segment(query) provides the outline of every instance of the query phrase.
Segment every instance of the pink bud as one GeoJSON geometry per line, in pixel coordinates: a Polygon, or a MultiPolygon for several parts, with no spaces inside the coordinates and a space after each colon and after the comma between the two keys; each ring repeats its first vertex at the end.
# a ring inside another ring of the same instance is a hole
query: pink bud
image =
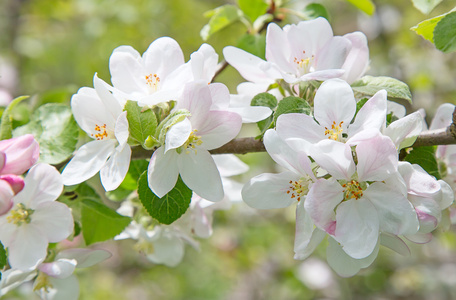
{"type": "Polygon", "coordinates": [[[14,193],[14,192],[8,182],[3,180],[0,180],[0,215],[4,215],[6,213],[12,208],[13,204],[12,197],[13,199],[14,193]]]}
{"type": "Polygon", "coordinates": [[[6,160],[4,164],[2,169],[0,170],[0,174],[14,174],[18,175],[22,174],[26,171],[33,165],[36,163],[39,157],[39,147],[38,143],[31,134],[27,134],[19,137],[6,140],[0,141],[0,151],[6,155],[6,160]]]}
{"type": "Polygon", "coordinates": [[[7,182],[11,187],[15,195],[16,194],[18,193],[23,189],[24,185],[24,181],[22,177],[16,175],[10,174],[8,175],[2,175],[0,176],[0,180],[3,180],[7,182]]]}

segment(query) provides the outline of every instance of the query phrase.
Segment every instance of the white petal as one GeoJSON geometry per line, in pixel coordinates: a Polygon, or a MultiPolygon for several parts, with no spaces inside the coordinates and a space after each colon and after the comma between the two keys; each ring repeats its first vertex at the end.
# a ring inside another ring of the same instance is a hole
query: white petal
{"type": "Polygon", "coordinates": [[[343,65],[346,60],[348,54],[351,49],[351,42],[347,39],[343,37],[339,36],[335,36],[326,43],[320,50],[315,57],[315,66],[317,71],[321,70],[334,69],[340,69],[343,65]]]}
{"type": "Polygon", "coordinates": [[[161,147],[156,150],[151,158],[148,168],[148,183],[151,190],[160,198],[167,194],[175,185],[177,181],[179,172],[177,161],[178,159],[178,154],[174,151],[170,151],[164,154],[164,147],[161,147]]]}
{"type": "Polygon", "coordinates": [[[44,290],[40,290],[43,299],[56,300],[77,300],[79,297],[79,283],[77,278],[74,274],[64,279],[49,278],[52,286],[47,294],[44,290]]]}
{"type": "Polygon", "coordinates": [[[302,260],[308,257],[315,249],[320,243],[326,235],[326,233],[317,228],[314,229],[314,225],[309,215],[306,211],[304,207],[304,201],[300,201],[297,206],[296,213],[296,228],[294,246],[294,253],[295,251],[294,259],[302,260]]]}
{"type": "Polygon", "coordinates": [[[2,278],[0,282],[0,296],[2,296],[14,289],[23,283],[29,281],[34,278],[37,274],[36,270],[31,272],[26,272],[16,269],[9,269],[5,271],[2,271],[2,278]]]}
{"type": "Polygon", "coordinates": [[[45,202],[37,206],[34,212],[31,217],[31,222],[35,227],[39,229],[44,236],[46,236],[49,242],[53,243],[61,241],[69,236],[73,232],[73,228],[74,224],[72,215],[70,209],[64,204],[60,202],[45,202]]]}
{"type": "Polygon", "coordinates": [[[161,37],[152,42],[146,51],[143,55],[144,68],[148,72],[152,74],[157,72],[160,78],[165,78],[173,71],[179,66],[184,64],[184,58],[183,53],[178,43],[173,39],[169,37],[161,37]]]}
{"type": "Polygon", "coordinates": [[[235,138],[238,134],[242,125],[242,119],[238,114],[225,111],[210,111],[204,118],[199,120],[198,124],[194,122],[194,118],[191,119],[193,127],[198,129],[197,135],[200,135],[203,142],[202,147],[208,150],[217,148],[225,144],[235,138]]]}
{"type": "Polygon", "coordinates": [[[417,233],[413,235],[406,235],[405,237],[409,240],[415,243],[419,244],[423,244],[427,243],[431,241],[433,236],[432,235],[431,233],[417,233]]]}
{"type": "Polygon", "coordinates": [[[354,33],[345,34],[344,37],[350,40],[352,45],[351,49],[347,56],[342,68],[346,70],[346,71],[342,78],[350,84],[354,82],[364,74],[368,67],[369,61],[369,51],[368,47],[367,38],[364,33],[358,32],[352,32],[354,33]]]}
{"type": "Polygon", "coordinates": [[[356,112],[356,101],[351,87],[345,81],[338,79],[331,79],[322,83],[322,84],[315,94],[314,105],[314,113],[315,119],[319,122],[321,126],[329,128],[335,123],[337,127],[342,122],[342,127],[346,129],[356,112]]]}
{"type": "Polygon", "coordinates": [[[203,149],[197,149],[197,155],[193,152],[187,153],[189,154],[183,153],[178,157],[178,162],[179,172],[185,184],[197,194],[207,200],[216,202],[222,200],[224,195],[220,175],[214,161],[209,152],[203,149]]]}
{"type": "Polygon", "coordinates": [[[111,55],[109,62],[109,67],[111,75],[111,82],[116,88],[127,93],[132,93],[140,91],[147,93],[145,76],[149,74],[144,74],[145,72],[140,55],[136,50],[129,46],[121,46],[116,48],[111,55]]]}
{"type": "Polygon", "coordinates": [[[60,195],[63,189],[62,177],[58,171],[52,166],[42,163],[40,163],[32,167],[27,174],[24,180],[24,189],[13,198],[14,203],[23,203],[28,207],[33,209],[41,203],[56,200],[60,195]]]}
{"type": "Polygon", "coordinates": [[[397,236],[386,233],[381,233],[380,238],[380,244],[404,256],[410,256],[411,253],[409,248],[405,242],[397,236]]]}
{"type": "Polygon", "coordinates": [[[211,82],[214,76],[217,69],[218,55],[215,51],[213,47],[207,44],[202,44],[199,49],[195,52],[191,54],[189,63],[191,64],[191,68],[193,73],[194,80],[204,79],[207,82],[211,82]]]}
{"type": "Polygon", "coordinates": [[[103,261],[111,257],[112,255],[111,253],[105,250],[99,249],[90,249],[84,248],[78,249],[74,248],[72,249],[68,249],[61,251],[57,254],[56,259],[60,259],[62,258],[69,259],[73,259],[77,261],[76,268],[83,268],[90,267],[103,261]]]}
{"type": "Polygon", "coordinates": [[[382,132],[391,138],[395,144],[398,150],[406,147],[410,147],[415,141],[418,135],[422,132],[423,128],[423,118],[419,112],[414,112],[414,113],[393,122],[382,132]]]}
{"type": "Polygon", "coordinates": [[[165,153],[170,150],[175,149],[183,145],[188,139],[192,131],[192,125],[189,119],[185,117],[185,119],[178,123],[174,125],[166,132],[165,141],[165,153]]]}
{"type": "Polygon", "coordinates": [[[359,111],[354,122],[349,126],[348,131],[348,136],[353,136],[357,133],[363,130],[368,129],[375,129],[380,131],[384,125],[386,121],[387,99],[387,92],[384,90],[379,91],[367,101],[359,111]]]}
{"type": "Polygon", "coordinates": [[[218,155],[213,155],[213,158],[222,177],[228,177],[238,175],[246,172],[249,170],[249,166],[246,164],[236,156],[232,154],[222,154],[218,155]]]}
{"type": "Polygon", "coordinates": [[[14,242],[8,246],[8,256],[9,262],[12,268],[16,268],[25,271],[29,271],[33,270],[42,262],[43,262],[47,254],[47,250],[48,242],[47,238],[43,235],[39,229],[31,224],[22,224],[21,229],[16,231],[16,236],[14,242]]]}
{"type": "Polygon", "coordinates": [[[336,211],[336,222],[335,238],[342,246],[344,251],[353,258],[359,259],[368,257],[375,249],[378,242],[379,230],[379,219],[375,207],[367,200],[362,198],[358,200],[350,200],[342,202],[338,207],[336,211]]]}
{"type": "Polygon", "coordinates": [[[63,279],[68,277],[73,274],[74,271],[77,263],[77,261],[73,259],[58,259],[58,260],[48,263],[43,263],[37,268],[41,271],[52,277],[60,279],[63,279]]]}
{"type": "Polygon", "coordinates": [[[429,130],[434,130],[448,127],[452,122],[452,116],[453,112],[455,109],[455,104],[446,103],[439,106],[436,112],[429,128],[429,130]]]}
{"type": "Polygon", "coordinates": [[[213,83],[209,85],[208,85],[211,95],[212,102],[211,109],[212,110],[226,110],[230,105],[230,94],[229,90],[227,86],[221,83],[213,83]]]}
{"type": "Polygon", "coordinates": [[[311,147],[309,153],[312,158],[324,169],[336,179],[344,179],[349,180],[355,171],[355,165],[353,161],[350,147],[348,145],[332,140],[326,139],[328,140],[323,140],[316,144],[311,147]]]}
{"type": "Polygon", "coordinates": [[[270,23],[267,28],[266,37],[266,57],[267,61],[277,64],[281,70],[290,73],[295,73],[295,68],[292,63],[288,59],[291,55],[286,35],[279,26],[273,23],[270,23]]]}
{"type": "Polygon", "coordinates": [[[122,108],[119,101],[114,96],[108,89],[108,84],[102,80],[98,78],[97,74],[95,74],[93,79],[94,83],[94,88],[105,108],[110,114],[110,119],[115,121],[122,112],[122,108]]]}
{"type": "Polygon", "coordinates": [[[100,176],[101,182],[106,191],[110,191],[114,190],[121,184],[125,177],[128,171],[130,163],[131,155],[131,148],[127,143],[120,152],[116,151],[110,156],[105,165],[101,168],[100,172],[100,176]]]}
{"type": "Polygon", "coordinates": [[[449,184],[442,180],[438,180],[438,182],[441,186],[441,195],[436,200],[442,210],[450,206],[454,201],[455,196],[453,191],[449,184]]]}
{"type": "Polygon", "coordinates": [[[119,143],[119,144],[122,148],[127,142],[129,135],[129,124],[127,118],[127,111],[120,113],[116,121],[115,130],[115,134],[116,138],[119,143]]]}
{"type": "Polygon", "coordinates": [[[170,267],[175,267],[181,262],[184,255],[184,244],[182,240],[178,237],[173,234],[166,231],[162,231],[158,238],[153,243],[154,251],[152,254],[146,255],[148,259],[157,264],[164,264],[170,267]]]}
{"type": "Polygon", "coordinates": [[[288,193],[291,186],[290,181],[295,181],[299,180],[300,176],[292,172],[284,172],[279,174],[271,174],[267,173],[261,174],[251,179],[242,189],[242,199],[250,206],[259,209],[265,209],[282,208],[287,207],[297,201],[296,197],[291,198],[292,192],[288,193]]]}
{"type": "Polygon", "coordinates": [[[88,143],[80,147],[71,161],[66,166],[62,173],[63,181],[64,185],[75,185],[87,180],[95,175],[105,164],[107,160],[113,153],[115,149],[116,140],[97,140],[88,143]]]}
{"type": "Polygon", "coordinates": [[[261,106],[247,106],[245,107],[232,107],[228,108],[228,111],[235,113],[241,116],[242,120],[242,123],[255,123],[260,121],[263,120],[271,115],[272,111],[270,108],[261,106]]]}

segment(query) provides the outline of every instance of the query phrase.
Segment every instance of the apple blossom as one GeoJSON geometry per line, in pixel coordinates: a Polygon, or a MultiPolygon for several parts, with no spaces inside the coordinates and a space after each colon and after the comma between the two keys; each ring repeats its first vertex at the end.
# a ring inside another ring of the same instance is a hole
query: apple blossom
{"type": "Polygon", "coordinates": [[[20,175],[27,171],[28,169],[38,161],[39,155],[39,147],[38,143],[30,133],[22,136],[0,141],[0,175],[11,174],[20,175]]]}
{"type": "Polygon", "coordinates": [[[14,205],[7,214],[0,216],[0,240],[4,246],[8,248],[9,253],[8,258],[11,267],[26,271],[35,269],[46,257],[48,243],[55,243],[61,241],[69,236],[73,230],[73,218],[70,210],[64,203],[54,201],[60,196],[63,186],[61,176],[59,172],[53,167],[46,164],[37,164],[30,169],[24,180],[24,189],[12,198],[14,205]]]}
{"type": "Polygon", "coordinates": [[[131,149],[127,142],[129,135],[129,127],[126,115],[117,99],[108,90],[103,81],[94,75],[94,89],[85,87],[80,89],[77,94],[72,97],[71,104],[74,116],[78,124],[94,140],[86,144],[79,148],[74,156],[62,172],[64,185],[75,185],[87,180],[99,172],[103,187],[108,191],[116,189],[121,183],[125,177],[128,170],[131,154],[131,149]]]}
{"type": "Polygon", "coordinates": [[[191,115],[174,125],[167,131],[164,145],[158,148],[153,154],[148,167],[148,177],[149,187],[158,197],[162,197],[174,187],[179,174],[186,185],[201,197],[211,201],[220,201],[223,197],[223,190],[219,172],[208,150],[217,148],[227,143],[237,135],[240,129],[242,120],[238,114],[222,110],[211,110],[213,102],[210,88],[205,83],[190,83],[185,86],[182,99],[179,100],[176,109],[186,109],[191,115]]]}

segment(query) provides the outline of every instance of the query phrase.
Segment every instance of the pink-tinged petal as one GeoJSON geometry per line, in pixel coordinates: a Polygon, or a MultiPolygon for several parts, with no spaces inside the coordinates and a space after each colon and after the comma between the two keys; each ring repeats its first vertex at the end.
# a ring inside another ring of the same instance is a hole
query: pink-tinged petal
{"type": "Polygon", "coordinates": [[[58,260],[48,263],[42,263],[42,264],[38,266],[38,269],[43,272],[50,276],[55,278],[62,279],[66,278],[73,274],[74,271],[77,263],[77,261],[73,259],[58,259],[58,260]]]}
{"type": "Polygon", "coordinates": [[[347,56],[345,61],[342,67],[346,71],[342,78],[350,84],[357,80],[364,74],[368,67],[369,61],[369,52],[367,38],[364,33],[360,32],[354,32],[342,36],[350,41],[352,46],[350,51],[347,56]]]}
{"type": "Polygon", "coordinates": [[[315,249],[320,243],[326,235],[325,232],[315,227],[310,216],[306,211],[304,207],[304,201],[300,201],[297,206],[296,213],[296,226],[294,246],[294,253],[295,251],[294,259],[302,260],[308,257],[315,249]]]}
{"type": "Polygon", "coordinates": [[[242,125],[242,119],[238,114],[225,111],[210,111],[205,117],[204,119],[200,119],[196,125],[193,117],[191,120],[193,128],[197,129],[196,135],[201,136],[201,140],[204,144],[200,145],[205,149],[210,150],[220,147],[235,138],[238,134],[242,125]]]}
{"type": "Polygon", "coordinates": [[[230,46],[223,48],[223,53],[225,58],[228,63],[232,66],[240,73],[243,78],[249,81],[257,83],[273,83],[275,78],[281,78],[280,72],[279,72],[273,68],[268,72],[264,71],[269,63],[241,49],[230,46]]]}
{"type": "MultiPolygon", "coordinates": [[[[242,190],[242,197],[245,203],[254,208],[261,209],[270,209],[287,207],[299,200],[298,199],[299,195],[293,195],[292,185],[290,182],[299,181],[300,176],[292,172],[284,172],[279,174],[274,174],[266,173],[258,175],[245,184],[242,190]]],[[[305,199],[299,199],[303,201],[305,199]]]]}
{"type": "Polygon", "coordinates": [[[36,207],[34,212],[31,217],[31,224],[32,224],[41,231],[42,235],[46,236],[49,242],[53,243],[62,241],[70,235],[73,231],[74,224],[72,215],[70,210],[65,204],[55,201],[57,202],[46,202],[42,203],[36,207]]]}
{"type": "Polygon", "coordinates": [[[111,75],[111,83],[118,89],[127,93],[134,93],[140,91],[147,93],[147,87],[145,77],[146,76],[142,62],[141,56],[136,50],[129,46],[121,46],[116,48],[111,55],[109,62],[109,67],[111,75]]]}
{"type": "Polygon", "coordinates": [[[0,172],[1,170],[5,165],[6,163],[6,153],[2,151],[0,151],[0,172]]]}
{"type": "Polygon", "coordinates": [[[7,175],[2,175],[0,176],[0,180],[7,182],[10,186],[10,187],[16,195],[18,193],[23,189],[24,185],[24,181],[22,177],[16,175],[11,174],[7,175]]]}
{"type": "Polygon", "coordinates": [[[178,162],[179,172],[185,184],[197,194],[204,199],[215,202],[222,200],[224,195],[219,171],[218,170],[212,157],[208,151],[197,147],[196,152],[182,153],[178,158],[178,162]]]}
{"type": "Polygon", "coordinates": [[[395,235],[390,234],[382,232],[380,235],[380,244],[404,256],[410,256],[411,253],[409,248],[405,242],[400,238],[395,235]]]}
{"type": "Polygon", "coordinates": [[[314,101],[314,116],[321,126],[331,129],[331,125],[340,126],[345,129],[351,121],[356,111],[356,101],[352,89],[345,81],[338,79],[331,79],[322,83],[322,84],[316,93],[314,101]]]}
{"type": "Polygon", "coordinates": [[[78,124],[87,134],[93,138],[92,135],[100,133],[94,129],[97,125],[102,127],[105,123],[108,131],[114,131],[117,116],[113,117],[94,89],[84,87],[79,89],[77,93],[72,96],[71,102],[71,106],[74,117],[78,124]]]}
{"type": "Polygon", "coordinates": [[[372,252],[367,257],[360,259],[356,259],[348,255],[342,248],[333,238],[329,238],[329,244],[327,248],[327,261],[330,266],[339,276],[344,277],[350,277],[356,275],[361,269],[369,267],[377,257],[379,249],[378,242],[377,244],[372,252]]]}
{"type": "Polygon", "coordinates": [[[403,148],[409,147],[415,142],[418,135],[422,132],[424,120],[420,113],[417,111],[405,117],[395,121],[390,124],[387,128],[383,130],[383,134],[390,137],[393,141],[397,149],[399,150],[403,148]]]}
{"type": "Polygon", "coordinates": [[[212,104],[210,109],[213,110],[227,110],[230,105],[230,95],[229,90],[227,86],[221,83],[213,83],[209,85],[208,86],[211,94],[212,104]]]}
{"type": "Polygon", "coordinates": [[[376,210],[370,201],[362,198],[358,200],[350,200],[342,202],[338,207],[336,211],[336,223],[335,238],[342,246],[344,251],[353,258],[358,259],[365,258],[372,254],[376,247],[378,242],[379,230],[379,218],[376,210]]]}
{"type": "Polygon", "coordinates": [[[0,215],[4,215],[5,214],[12,208],[13,204],[13,203],[12,199],[15,194],[15,193],[11,186],[8,182],[4,180],[0,180],[0,215]]]}
{"type": "Polygon", "coordinates": [[[387,92],[384,90],[379,91],[366,102],[357,114],[355,121],[349,126],[348,131],[348,136],[353,136],[361,131],[368,129],[375,129],[380,131],[385,125],[386,120],[387,104],[387,92]]]}
{"type": "Polygon", "coordinates": [[[131,148],[127,143],[121,151],[115,151],[113,155],[110,156],[105,165],[101,168],[100,172],[100,176],[101,182],[106,191],[111,191],[116,189],[121,184],[125,177],[128,171],[130,163],[131,157],[131,148]]]}
{"type": "Polygon", "coordinates": [[[416,196],[410,194],[408,198],[413,205],[415,209],[418,218],[419,224],[419,233],[428,233],[432,231],[437,227],[439,223],[442,218],[441,210],[438,204],[435,200],[431,198],[416,196]]]}
{"type": "Polygon", "coordinates": [[[0,151],[1,165],[3,166],[0,171],[0,174],[12,174],[21,175],[37,162],[39,157],[39,147],[38,143],[31,134],[27,134],[22,136],[0,141],[0,151]],[[6,161],[4,160],[6,155],[6,161]]]}
{"type": "Polygon", "coordinates": [[[305,154],[304,156],[308,159],[306,161],[304,157],[300,156],[300,152],[295,151],[286,143],[281,139],[276,131],[272,129],[265,132],[264,139],[264,143],[266,150],[271,157],[275,162],[289,170],[302,175],[308,174],[309,171],[311,175],[310,161],[305,154]],[[301,168],[301,163],[303,164],[305,169],[301,168]]]}
{"type": "Polygon", "coordinates": [[[16,235],[14,240],[8,247],[8,259],[11,267],[25,271],[33,271],[39,264],[43,262],[47,254],[48,240],[37,227],[30,224],[22,224],[21,228],[16,231],[16,235]]]}
{"type": "Polygon", "coordinates": [[[316,71],[331,69],[339,69],[343,66],[348,54],[351,49],[351,42],[347,39],[343,37],[339,36],[335,36],[326,43],[315,56],[315,65],[316,71]]]}
{"type": "Polygon", "coordinates": [[[453,112],[455,109],[455,104],[446,103],[441,105],[440,105],[436,112],[429,128],[429,130],[434,130],[449,127],[452,122],[452,116],[453,112]]]}
{"type": "Polygon", "coordinates": [[[76,248],[74,249],[69,249],[61,251],[57,254],[56,259],[65,259],[76,260],[77,262],[76,268],[83,268],[90,267],[103,261],[111,257],[113,255],[106,250],[98,249],[76,248]]]}
{"type": "Polygon", "coordinates": [[[105,165],[107,160],[115,151],[116,140],[108,139],[110,140],[98,140],[92,141],[80,147],[77,151],[75,155],[62,172],[63,183],[66,185],[75,185],[87,180],[95,175],[105,165]]]}
{"type": "Polygon", "coordinates": [[[116,121],[115,130],[115,135],[120,147],[124,147],[124,146],[127,142],[129,135],[129,124],[127,118],[127,111],[120,113],[116,121]]]}
{"type": "Polygon", "coordinates": [[[430,197],[439,192],[441,187],[439,183],[435,178],[429,175],[421,166],[414,164],[413,165],[407,162],[399,162],[398,169],[406,184],[409,193],[420,196],[425,196],[430,197]]]}
{"type": "Polygon", "coordinates": [[[397,171],[398,161],[398,155],[394,144],[389,137],[386,137],[379,134],[374,138],[361,142],[356,146],[356,150],[358,161],[357,170],[360,181],[381,181],[397,171]]]}
{"type": "Polygon", "coordinates": [[[178,159],[178,154],[174,151],[170,151],[165,154],[164,151],[164,147],[159,147],[154,153],[151,158],[148,168],[148,183],[150,188],[158,197],[162,197],[172,190],[176,183],[178,178],[179,172],[177,161],[178,159]]]}
{"type": "Polygon", "coordinates": [[[268,62],[271,62],[279,66],[280,70],[289,73],[295,73],[296,68],[292,60],[290,60],[291,53],[286,35],[286,33],[277,25],[273,23],[270,23],[267,28],[266,37],[266,50],[265,55],[268,62]]]}
{"type": "Polygon", "coordinates": [[[93,80],[94,87],[97,94],[104,106],[111,116],[112,119],[116,120],[119,115],[121,114],[122,110],[120,103],[109,90],[107,86],[107,83],[102,80],[95,74],[93,80]]]}
{"type": "Polygon", "coordinates": [[[439,205],[442,210],[448,208],[454,201],[455,196],[453,191],[450,185],[446,182],[442,180],[438,180],[438,184],[439,183],[441,187],[441,191],[440,195],[436,197],[436,201],[439,205]]]}
{"type": "Polygon", "coordinates": [[[353,161],[350,147],[348,145],[332,140],[323,140],[316,144],[311,147],[309,153],[310,155],[315,161],[318,164],[336,179],[342,179],[349,180],[355,171],[355,165],[353,161]]]}
{"type": "Polygon", "coordinates": [[[165,78],[179,66],[184,64],[184,56],[182,51],[178,43],[173,39],[169,37],[161,37],[152,42],[148,48],[142,56],[145,70],[148,74],[152,74],[156,73],[161,78],[165,78]]]}
{"type": "MultiPolygon", "coordinates": [[[[187,83],[184,88],[182,98],[177,102],[176,108],[183,109],[187,109],[192,115],[192,124],[196,125],[197,120],[204,119],[208,113],[212,104],[211,92],[207,84],[203,81],[199,81],[195,82],[187,83]]],[[[193,127],[198,128],[197,125],[193,127]]]]}
{"type": "Polygon", "coordinates": [[[372,184],[363,192],[364,198],[369,200],[375,208],[380,222],[380,231],[387,232],[395,235],[406,234],[413,234],[418,231],[419,225],[417,215],[413,206],[408,200],[402,191],[395,186],[387,183],[380,182],[376,182],[372,184]]]}
{"type": "Polygon", "coordinates": [[[304,205],[307,212],[308,212],[316,226],[323,230],[324,230],[331,234],[334,234],[333,230],[335,219],[336,221],[335,208],[344,199],[343,193],[344,189],[342,187],[336,180],[332,179],[327,180],[325,179],[318,179],[311,187],[309,191],[304,205]]]}
{"type": "Polygon", "coordinates": [[[192,131],[192,125],[189,119],[185,117],[185,119],[178,123],[174,125],[166,132],[165,141],[165,154],[169,151],[177,148],[183,145],[189,138],[192,131]]]}
{"type": "Polygon", "coordinates": [[[312,144],[316,143],[325,138],[325,130],[323,126],[318,125],[312,117],[304,114],[291,113],[289,114],[284,114],[279,116],[277,120],[276,129],[279,136],[284,140],[296,151],[305,151],[307,154],[312,144]]]}
{"type": "Polygon", "coordinates": [[[15,204],[20,203],[24,203],[26,207],[35,209],[35,207],[44,202],[50,202],[56,200],[60,195],[63,189],[62,177],[58,171],[54,167],[44,163],[40,163],[32,167],[25,177],[23,190],[14,197],[13,200],[15,204]]]}
{"type": "Polygon", "coordinates": [[[431,233],[416,233],[418,234],[410,235],[406,235],[405,238],[414,243],[421,244],[425,244],[431,241],[433,236],[432,235],[431,233]]]}
{"type": "Polygon", "coordinates": [[[236,156],[232,154],[221,154],[219,155],[213,155],[213,158],[222,177],[228,177],[243,174],[249,170],[249,166],[246,164],[236,156]]]}
{"type": "Polygon", "coordinates": [[[198,50],[190,55],[190,60],[189,62],[191,66],[192,71],[194,80],[198,80],[202,79],[209,83],[214,76],[217,69],[218,55],[215,51],[213,47],[207,44],[202,44],[198,50]]]}
{"type": "Polygon", "coordinates": [[[309,40],[313,46],[312,53],[319,51],[329,40],[333,38],[333,33],[330,23],[324,18],[320,17],[314,20],[302,21],[296,25],[303,34],[305,33],[309,40]]]}

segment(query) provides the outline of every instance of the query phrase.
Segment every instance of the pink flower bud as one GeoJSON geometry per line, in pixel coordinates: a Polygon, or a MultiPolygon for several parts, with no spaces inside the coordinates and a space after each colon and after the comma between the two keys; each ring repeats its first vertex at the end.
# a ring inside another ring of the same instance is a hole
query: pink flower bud
{"type": "Polygon", "coordinates": [[[0,170],[0,174],[14,174],[18,175],[22,174],[26,171],[33,165],[36,163],[39,157],[39,147],[38,143],[31,134],[27,134],[19,137],[6,140],[0,141],[0,151],[6,155],[6,159],[3,166],[0,170]]]}

